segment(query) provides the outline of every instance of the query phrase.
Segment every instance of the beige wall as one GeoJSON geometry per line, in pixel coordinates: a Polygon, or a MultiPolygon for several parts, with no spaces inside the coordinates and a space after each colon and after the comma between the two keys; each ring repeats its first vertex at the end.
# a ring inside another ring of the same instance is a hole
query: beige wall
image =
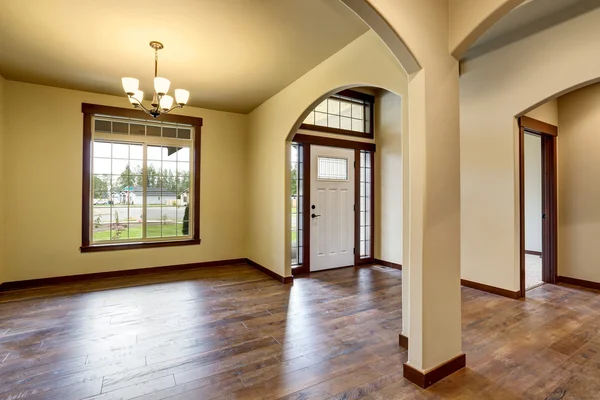
{"type": "Polygon", "coordinates": [[[600,84],[595,84],[558,98],[560,127],[558,139],[558,239],[558,265],[559,275],[591,281],[600,282],[600,267],[598,263],[600,256],[600,248],[597,241],[600,236],[600,161],[598,155],[600,150],[600,84]]]}
{"type": "Polygon", "coordinates": [[[4,182],[4,156],[3,152],[4,146],[3,146],[5,130],[4,128],[5,124],[4,117],[4,92],[5,80],[0,74],[0,284],[6,280],[6,276],[4,254],[4,231],[5,227],[4,220],[4,199],[6,194],[4,182]]]}
{"type": "Polygon", "coordinates": [[[496,22],[517,6],[526,0],[449,0],[450,7],[449,50],[458,60],[466,50],[484,33],[496,22]]]}
{"type": "Polygon", "coordinates": [[[400,94],[407,95],[407,77],[401,67],[374,32],[369,31],[299,79],[268,100],[249,115],[248,177],[249,191],[248,201],[249,235],[247,254],[250,259],[283,276],[291,275],[289,220],[288,215],[289,183],[289,142],[286,143],[296,131],[305,114],[322,98],[342,88],[357,86],[385,87],[400,94]]]}
{"type": "Polygon", "coordinates": [[[375,129],[377,149],[375,157],[375,257],[385,261],[402,264],[403,248],[403,224],[402,211],[403,203],[402,132],[406,130],[405,121],[402,117],[403,102],[401,97],[387,91],[382,91],[381,95],[377,97],[375,107],[375,129]]]}
{"type": "Polygon", "coordinates": [[[595,34],[600,16],[600,10],[596,10],[465,63],[460,77],[461,213],[461,264],[462,278],[514,291],[519,290],[519,214],[518,177],[518,134],[515,117],[529,111],[538,105],[575,87],[600,77],[600,53],[589,50],[600,46],[600,37],[595,34]]]}
{"type": "Polygon", "coordinates": [[[82,124],[81,103],[85,102],[130,108],[126,97],[116,97],[8,81],[4,82],[5,97],[11,100],[5,103],[4,162],[4,187],[10,188],[10,195],[5,203],[6,249],[4,258],[7,281],[188,263],[245,257],[245,230],[244,207],[247,116],[238,114],[191,108],[182,109],[182,113],[204,118],[202,134],[201,195],[201,244],[196,246],[117,251],[81,254],[79,250],[81,225],[82,124]],[[32,109],[32,100],[41,107],[32,109]]]}
{"type": "Polygon", "coordinates": [[[525,115],[527,116],[547,123],[558,127],[558,100],[555,98],[549,101],[530,111],[525,115]]]}
{"type": "Polygon", "coordinates": [[[524,140],[524,161],[525,171],[524,171],[525,185],[525,250],[542,252],[542,181],[541,136],[526,134],[524,140]]]}

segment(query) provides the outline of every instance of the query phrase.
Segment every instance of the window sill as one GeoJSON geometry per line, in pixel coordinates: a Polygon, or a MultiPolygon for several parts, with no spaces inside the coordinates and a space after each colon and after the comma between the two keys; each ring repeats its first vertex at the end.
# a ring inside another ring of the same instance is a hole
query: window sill
{"type": "Polygon", "coordinates": [[[80,246],[81,253],[124,250],[153,248],[162,247],[184,246],[189,245],[198,245],[202,241],[199,239],[193,239],[189,240],[186,240],[158,242],[146,242],[110,244],[97,244],[86,246],[80,246]]]}

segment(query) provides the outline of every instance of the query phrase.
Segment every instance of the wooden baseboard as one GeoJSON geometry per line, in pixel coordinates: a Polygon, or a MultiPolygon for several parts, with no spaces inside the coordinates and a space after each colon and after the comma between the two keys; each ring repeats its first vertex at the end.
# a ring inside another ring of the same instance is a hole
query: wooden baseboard
{"type": "Polygon", "coordinates": [[[513,299],[517,299],[521,298],[520,291],[512,291],[484,284],[461,279],[461,285],[467,287],[479,290],[498,295],[506,297],[513,299]]]}
{"type": "Polygon", "coordinates": [[[399,334],[399,346],[407,350],[408,350],[409,338],[406,336],[402,334],[399,334]]]}
{"type": "Polygon", "coordinates": [[[600,290],[600,283],[598,282],[590,281],[574,278],[562,276],[558,276],[557,281],[559,283],[564,283],[581,287],[593,289],[600,290]]]}
{"type": "Polygon", "coordinates": [[[466,354],[462,354],[436,367],[425,373],[415,369],[407,363],[404,364],[403,373],[404,377],[424,389],[432,385],[446,377],[458,371],[466,366],[466,354]]]}
{"type": "Polygon", "coordinates": [[[375,258],[374,260],[373,260],[375,264],[377,264],[388,267],[400,270],[402,270],[402,266],[403,265],[391,262],[390,262],[375,258]]]}
{"type": "Polygon", "coordinates": [[[75,283],[94,280],[106,279],[147,274],[169,272],[208,267],[212,267],[247,263],[245,258],[238,259],[222,260],[205,262],[186,264],[146,268],[116,271],[103,272],[84,274],[64,276],[44,278],[20,281],[6,282],[0,284],[0,292],[4,291],[36,288],[61,284],[75,283]]]}
{"type": "Polygon", "coordinates": [[[284,277],[274,272],[255,262],[247,258],[245,260],[246,264],[247,263],[258,270],[268,275],[274,279],[277,280],[282,283],[286,284],[291,283],[293,282],[293,278],[292,276],[288,277],[284,277]]]}
{"type": "Polygon", "coordinates": [[[534,255],[541,257],[542,256],[542,252],[539,251],[525,250],[525,254],[534,255]]]}

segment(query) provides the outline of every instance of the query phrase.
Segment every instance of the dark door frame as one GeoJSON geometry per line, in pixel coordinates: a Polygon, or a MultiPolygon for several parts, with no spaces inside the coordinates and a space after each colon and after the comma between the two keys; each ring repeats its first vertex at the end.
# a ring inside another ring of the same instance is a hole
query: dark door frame
{"type": "Polygon", "coordinates": [[[311,215],[310,193],[311,187],[311,145],[315,145],[351,149],[355,149],[355,244],[354,265],[373,263],[374,253],[374,235],[375,231],[374,212],[374,185],[375,187],[374,161],[372,158],[371,181],[372,186],[370,211],[371,217],[371,257],[361,260],[359,251],[360,239],[360,199],[360,154],[361,150],[367,151],[371,152],[373,157],[376,150],[376,144],[348,140],[301,134],[299,133],[294,136],[293,141],[304,145],[303,150],[303,178],[302,194],[307,197],[303,199],[303,213],[302,217],[303,235],[303,258],[302,265],[292,269],[293,276],[310,273],[310,245],[311,215]]]}
{"type": "Polygon", "coordinates": [[[525,193],[524,170],[524,139],[526,133],[540,136],[542,144],[542,211],[543,215],[542,224],[542,280],[546,283],[556,284],[557,280],[557,189],[556,144],[558,133],[558,127],[529,117],[523,116],[518,119],[519,127],[519,187],[520,209],[520,293],[521,297],[525,297],[525,193]]]}

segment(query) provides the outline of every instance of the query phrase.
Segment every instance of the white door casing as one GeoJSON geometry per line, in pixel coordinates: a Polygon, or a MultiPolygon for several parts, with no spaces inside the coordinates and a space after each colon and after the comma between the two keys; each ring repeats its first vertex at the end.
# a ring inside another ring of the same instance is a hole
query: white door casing
{"type": "Polygon", "coordinates": [[[346,149],[311,145],[311,191],[310,195],[311,215],[310,271],[316,271],[354,265],[354,248],[355,228],[354,224],[355,166],[355,151],[351,149],[346,149]]]}

